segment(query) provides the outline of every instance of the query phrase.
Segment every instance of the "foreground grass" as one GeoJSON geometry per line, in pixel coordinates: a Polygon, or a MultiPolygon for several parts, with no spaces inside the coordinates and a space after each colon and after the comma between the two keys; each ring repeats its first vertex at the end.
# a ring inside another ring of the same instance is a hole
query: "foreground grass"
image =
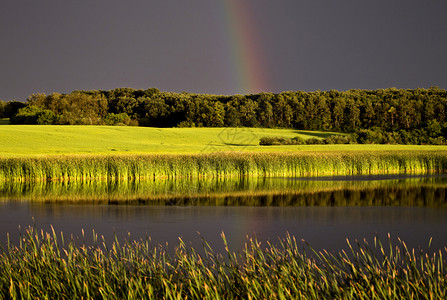
{"type": "MultiPolygon", "coordinates": [[[[289,236],[282,240],[278,246],[269,244],[264,248],[255,240],[250,240],[241,253],[232,253],[226,248],[224,255],[216,253],[204,241],[204,249],[199,252],[185,246],[181,239],[173,257],[168,256],[162,247],[152,247],[149,240],[121,244],[116,240],[110,248],[105,243],[90,247],[83,245],[79,247],[54,233],[38,233],[30,227],[17,246],[9,244],[6,250],[0,254],[0,298],[21,299],[106,299],[267,299],[445,299],[447,288],[447,271],[443,252],[427,253],[417,252],[407,248],[403,241],[395,247],[390,241],[388,245],[383,245],[376,239],[371,247],[366,241],[350,247],[348,253],[331,254],[325,251],[317,253],[309,247],[299,246],[294,238],[289,236]]],[[[225,236],[221,235],[225,244],[225,236]]]]}
{"type": "Polygon", "coordinates": [[[419,151],[432,151],[447,150],[447,146],[417,146],[395,145],[310,145],[288,146],[259,146],[259,139],[264,136],[280,136],[290,138],[297,136],[304,138],[325,138],[334,133],[324,132],[302,131],[286,129],[240,128],[161,128],[105,126],[50,126],[28,125],[2,125],[0,129],[0,157],[8,157],[46,155],[88,154],[100,155],[133,154],[184,154],[222,152],[282,152],[305,151],[398,151],[404,150],[419,151]]]}

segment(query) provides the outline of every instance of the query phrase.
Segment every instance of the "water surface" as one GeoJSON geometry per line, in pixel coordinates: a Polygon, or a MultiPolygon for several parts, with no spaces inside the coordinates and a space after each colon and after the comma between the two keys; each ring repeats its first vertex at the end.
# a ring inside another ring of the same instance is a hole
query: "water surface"
{"type": "Polygon", "coordinates": [[[447,245],[447,207],[446,202],[447,178],[443,176],[415,177],[367,177],[271,179],[216,180],[198,181],[171,181],[146,183],[126,182],[69,184],[65,183],[32,183],[21,184],[3,183],[0,187],[2,200],[0,204],[0,235],[4,243],[8,232],[13,242],[19,240],[19,225],[23,229],[30,225],[48,231],[53,227],[57,233],[63,232],[64,236],[81,237],[84,229],[86,242],[91,243],[92,231],[112,242],[116,234],[119,240],[151,237],[153,244],[168,244],[171,249],[178,244],[179,237],[195,247],[201,247],[201,237],[205,238],[216,250],[223,251],[223,243],[219,235],[224,231],[232,250],[241,250],[248,237],[256,238],[264,244],[268,241],[277,242],[278,237],[285,237],[288,232],[299,240],[304,239],[315,248],[336,251],[346,247],[346,238],[353,240],[366,238],[370,241],[376,235],[385,240],[388,233],[394,238],[401,237],[411,248],[426,247],[433,236],[432,249],[441,249],[447,245]]]}

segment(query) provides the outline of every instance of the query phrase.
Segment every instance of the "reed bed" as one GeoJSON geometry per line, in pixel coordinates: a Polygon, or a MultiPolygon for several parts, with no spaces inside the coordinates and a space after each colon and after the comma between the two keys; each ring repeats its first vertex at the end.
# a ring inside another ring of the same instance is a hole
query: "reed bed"
{"type": "Polygon", "coordinates": [[[213,178],[228,177],[261,176],[265,177],[286,176],[290,177],[301,176],[365,175],[378,174],[406,174],[439,173],[447,171],[447,151],[383,151],[379,152],[359,151],[353,152],[345,151],[343,152],[313,152],[253,153],[237,152],[202,154],[177,155],[132,155],[98,156],[81,155],[75,156],[37,156],[26,158],[19,157],[9,158],[0,158],[0,179],[20,181],[37,180],[79,181],[92,180],[130,180],[169,178],[194,178],[209,177],[213,178]]]}
{"type": "Polygon", "coordinates": [[[203,240],[203,250],[198,251],[188,246],[181,240],[171,257],[162,246],[152,247],[150,240],[120,242],[117,240],[109,247],[103,239],[92,246],[78,245],[72,240],[65,240],[64,236],[28,228],[17,245],[8,244],[6,248],[0,255],[0,296],[5,299],[197,299],[417,299],[445,299],[447,291],[447,271],[444,257],[446,249],[435,252],[426,251],[409,249],[402,240],[395,246],[389,236],[387,244],[383,244],[376,238],[371,246],[365,241],[354,244],[348,243],[348,250],[336,254],[325,251],[317,252],[305,243],[297,243],[294,237],[287,236],[276,245],[269,243],[263,246],[255,240],[249,240],[241,252],[231,252],[228,248],[224,233],[222,237],[227,252],[217,253],[203,240]]]}

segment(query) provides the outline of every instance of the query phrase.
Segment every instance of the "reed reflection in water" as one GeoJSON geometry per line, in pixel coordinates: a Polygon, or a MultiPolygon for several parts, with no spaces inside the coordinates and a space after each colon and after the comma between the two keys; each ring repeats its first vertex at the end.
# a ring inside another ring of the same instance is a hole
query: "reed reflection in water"
{"type": "Polygon", "coordinates": [[[97,181],[75,182],[28,182],[24,183],[4,181],[0,182],[0,199],[7,200],[40,202],[47,203],[82,204],[173,205],[188,206],[192,205],[203,206],[408,206],[431,207],[447,207],[446,195],[447,185],[447,176],[372,176],[309,178],[253,178],[231,179],[196,179],[141,181],[97,181]]]}

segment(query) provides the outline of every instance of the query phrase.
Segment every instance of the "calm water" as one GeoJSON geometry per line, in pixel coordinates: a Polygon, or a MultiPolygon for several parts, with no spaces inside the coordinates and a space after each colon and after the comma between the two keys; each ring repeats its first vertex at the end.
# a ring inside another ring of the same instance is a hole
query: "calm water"
{"type": "Polygon", "coordinates": [[[401,237],[410,248],[427,247],[430,237],[433,237],[432,250],[447,247],[447,176],[429,177],[389,177],[286,179],[203,182],[169,182],[145,185],[141,183],[111,183],[99,186],[89,183],[82,187],[78,185],[61,187],[49,184],[42,186],[2,184],[0,191],[0,233],[1,241],[5,243],[8,232],[13,242],[19,240],[19,225],[22,230],[30,225],[48,231],[53,227],[57,233],[63,232],[64,236],[81,237],[81,231],[85,232],[85,241],[90,244],[93,230],[108,241],[113,241],[115,235],[121,240],[151,237],[153,244],[167,244],[170,249],[177,245],[179,237],[195,247],[201,247],[201,235],[218,251],[223,251],[223,244],[219,233],[224,232],[232,250],[241,250],[248,237],[256,237],[260,242],[275,241],[289,233],[299,240],[304,239],[315,248],[336,251],[346,248],[346,238],[353,240],[367,238],[370,242],[376,234],[384,241],[389,232],[393,238],[401,237]],[[67,197],[72,200],[66,205],[67,197]],[[121,193],[124,199],[119,199],[121,193]]]}

